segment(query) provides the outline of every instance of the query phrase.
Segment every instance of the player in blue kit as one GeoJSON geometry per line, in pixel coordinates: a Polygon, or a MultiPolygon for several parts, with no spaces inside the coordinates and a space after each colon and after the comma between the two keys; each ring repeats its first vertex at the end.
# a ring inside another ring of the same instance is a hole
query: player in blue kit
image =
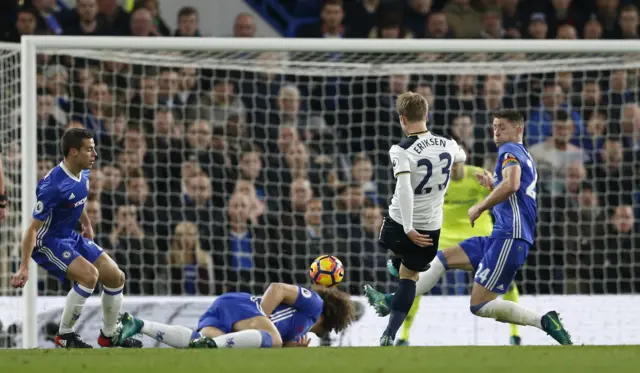
{"type": "MultiPolygon", "coordinates": [[[[125,276],[112,259],[97,245],[93,242],[93,232],[85,206],[88,195],[90,170],[97,156],[92,133],[84,129],[71,129],[66,131],[61,140],[64,160],[47,174],[39,183],[36,190],[37,201],[30,226],[24,234],[20,268],[11,281],[13,287],[23,287],[28,280],[28,268],[31,257],[39,265],[62,281],[66,279],[73,281],[73,286],[67,296],[59,327],[59,331],[54,341],[58,347],[75,348],[93,348],[74,333],[74,326],[81,314],[87,298],[92,294],[98,282],[103,283],[103,291],[101,299],[103,314],[103,327],[98,338],[98,344],[103,347],[114,347],[113,338],[122,302],[125,276]],[[79,219],[82,226],[82,236],[74,231],[79,219]]],[[[131,339],[121,343],[122,347],[142,347],[141,341],[131,339]]]]}
{"type": "MultiPolygon", "coordinates": [[[[513,324],[534,326],[546,332],[563,346],[572,344],[570,336],[563,326],[557,312],[551,311],[543,315],[531,311],[514,302],[503,300],[498,297],[506,292],[513,281],[517,272],[523,265],[534,240],[537,217],[536,187],[537,175],[535,164],[523,143],[524,119],[517,110],[503,110],[494,114],[493,128],[495,141],[498,148],[498,160],[493,177],[487,171],[476,175],[479,183],[492,191],[483,201],[471,207],[467,212],[472,226],[484,211],[492,209],[495,221],[492,233],[489,237],[472,237],[438,253],[431,263],[427,271],[420,273],[416,288],[416,294],[425,294],[433,288],[448,269],[461,269],[475,272],[470,304],[470,310],[475,315],[513,324]]],[[[384,304],[388,295],[377,292],[369,292],[367,296],[373,307],[377,309],[384,304]]]]}
{"type": "Polygon", "coordinates": [[[347,294],[336,289],[315,286],[311,289],[282,283],[272,283],[262,297],[244,293],[227,293],[216,298],[211,306],[201,317],[195,330],[181,326],[164,324],[136,318],[126,313],[121,318],[116,334],[116,343],[141,333],[176,348],[250,348],[305,347],[310,343],[306,335],[308,331],[320,336],[332,331],[341,332],[354,321],[355,310],[352,302],[347,294]]]}

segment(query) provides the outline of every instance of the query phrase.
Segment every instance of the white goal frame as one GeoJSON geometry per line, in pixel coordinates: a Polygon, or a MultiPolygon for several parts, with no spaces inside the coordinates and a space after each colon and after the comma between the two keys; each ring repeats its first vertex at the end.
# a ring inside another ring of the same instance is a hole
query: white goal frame
{"type": "MultiPolygon", "coordinates": [[[[551,53],[563,54],[593,52],[598,54],[615,53],[640,53],[640,41],[622,40],[485,40],[373,39],[296,39],[274,38],[178,38],[164,37],[153,38],[119,37],[36,36],[23,36],[21,40],[21,138],[22,150],[21,154],[22,222],[23,232],[29,227],[35,200],[35,189],[37,185],[37,177],[34,171],[37,164],[37,137],[36,130],[37,120],[36,57],[40,50],[45,49],[73,50],[94,49],[183,51],[187,48],[192,51],[297,52],[388,53],[551,53]]],[[[37,279],[37,265],[32,262],[30,266],[29,281],[23,291],[24,310],[23,327],[23,348],[37,348],[37,321],[36,317],[37,279]]]]}

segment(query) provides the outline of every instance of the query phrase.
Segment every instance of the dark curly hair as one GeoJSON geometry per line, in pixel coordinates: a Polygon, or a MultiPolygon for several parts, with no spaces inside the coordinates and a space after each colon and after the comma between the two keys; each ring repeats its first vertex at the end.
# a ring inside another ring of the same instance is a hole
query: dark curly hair
{"type": "Polygon", "coordinates": [[[329,288],[317,285],[315,285],[311,288],[323,299],[323,310],[322,312],[324,329],[327,332],[333,331],[340,332],[346,329],[349,325],[355,321],[355,307],[348,294],[335,288],[329,288]]]}

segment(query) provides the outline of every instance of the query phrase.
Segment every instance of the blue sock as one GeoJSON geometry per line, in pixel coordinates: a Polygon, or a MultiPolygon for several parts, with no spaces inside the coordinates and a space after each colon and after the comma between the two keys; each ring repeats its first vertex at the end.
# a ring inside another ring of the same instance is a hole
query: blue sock
{"type": "Polygon", "coordinates": [[[273,340],[271,336],[268,332],[261,330],[260,332],[262,337],[261,341],[260,348],[268,348],[272,347],[273,340]]]}
{"type": "Polygon", "coordinates": [[[416,282],[410,279],[400,279],[398,289],[393,296],[391,303],[391,312],[388,324],[384,334],[393,338],[395,337],[398,330],[404,321],[407,315],[410,310],[416,295],[416,282]]]}

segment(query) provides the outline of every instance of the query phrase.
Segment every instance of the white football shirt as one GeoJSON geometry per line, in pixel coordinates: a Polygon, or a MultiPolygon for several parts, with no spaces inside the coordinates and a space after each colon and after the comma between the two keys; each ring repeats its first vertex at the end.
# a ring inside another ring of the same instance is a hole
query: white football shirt
{"type": "MultiPolygon", "coordinates": [[[[402,173],[410,173],[412,187],[414,195],[413,220],[413,228],[419,230],[438,230],[442,227],[444,197],[449,185],[452,164],[466,161],[466,154],[455,140],[435,135],[428,131],[408,137],[390,149],[390,156],[393,167],[394,177],[402,173]]],[[[402,225],[402,217],[397,192],[395,192],[389,209],[389,216],[396,222],[402,225]]]]}

